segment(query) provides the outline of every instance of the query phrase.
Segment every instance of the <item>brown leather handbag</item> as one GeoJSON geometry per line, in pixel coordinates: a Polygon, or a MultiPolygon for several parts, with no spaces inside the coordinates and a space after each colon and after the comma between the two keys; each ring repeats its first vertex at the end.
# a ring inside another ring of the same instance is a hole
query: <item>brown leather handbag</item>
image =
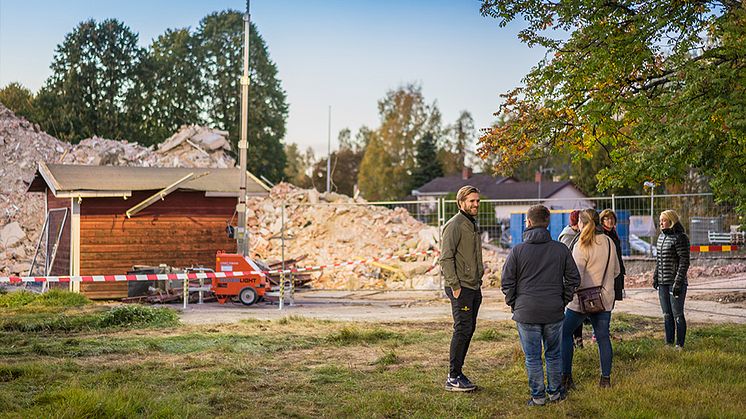
{"type": "MultiPolygon", "coordinates": [[[[594,314],[606,311],[606,309],[603,303],[602,295],[603,289],[602,285],[590,287],[577,290],[576,292],[581,310],[584,314],[594,314]]],[[[604,273],[601,279],[601,284],[606,276],[610,260],[611,248],[607,239],[607,242],[609,253],[604,273]]]]}

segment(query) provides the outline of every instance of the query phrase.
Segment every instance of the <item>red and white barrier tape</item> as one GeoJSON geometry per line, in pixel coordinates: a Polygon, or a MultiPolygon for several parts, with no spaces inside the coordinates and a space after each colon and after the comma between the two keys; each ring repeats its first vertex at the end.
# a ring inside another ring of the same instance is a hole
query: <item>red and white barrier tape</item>
{"type": "Polygon", "coordinates": [[[108,275],[66,276],[37,276],[19,277],[15,276],[5,277],[0,277],[0,283],[13,283],[11,284],[34,282],[101,282],[134,281],[173,280],[219,278],[239,277],[251,275],[270,275],[308,272],[321,270],[327,268],[358,265],[384,260],[434,254],[439,252],[432,250],[409,253],[402,255],[392,255],[338,263],[281,270],[253,271],[211,272],[165,274],[108,275]]]}

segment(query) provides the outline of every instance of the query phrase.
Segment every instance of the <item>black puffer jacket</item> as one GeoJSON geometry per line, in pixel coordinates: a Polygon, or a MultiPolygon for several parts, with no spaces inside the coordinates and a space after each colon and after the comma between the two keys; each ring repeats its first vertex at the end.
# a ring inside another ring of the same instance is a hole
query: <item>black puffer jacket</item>
{"type": "Polygon", "coordinates": [[[687,273],[690,263],[690,244],[688,236],[685,234],[683,226],[678,222],[670,228],[663,229],[657,240],[657,249],[656,268],[654,274],[654,283],[666,285],[677,284],[687,284],[687,273]]]}

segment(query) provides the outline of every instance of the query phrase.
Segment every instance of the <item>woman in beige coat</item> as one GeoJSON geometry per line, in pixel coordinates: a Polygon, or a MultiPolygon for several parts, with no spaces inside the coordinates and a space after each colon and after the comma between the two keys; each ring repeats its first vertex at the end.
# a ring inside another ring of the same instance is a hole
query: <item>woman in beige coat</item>
{"type": "Polygon", "coordinates": [[[578,290],[596,286],[602,286],[601,298],[605,310],[599,313],[591,314],[584,313],[579,302],[577,293],[566,309],[563,324],[561,352],[562,362],[562,381],[565,391],[575,388],[572,377],[573,343],[573,331],[582,323],[585,318],[590,318],[599,349],[601,376],[599,383],[599,387],[611,387],[610,378],[613,356],[609,330],[611,315],[615,300],[614,285],[614,278],[621,273],[613,241],[597,226],[598,215],[592,208],[581,211],[579,218],[580,235],[572,253],[581,277],[581,281],[578,290]]]}

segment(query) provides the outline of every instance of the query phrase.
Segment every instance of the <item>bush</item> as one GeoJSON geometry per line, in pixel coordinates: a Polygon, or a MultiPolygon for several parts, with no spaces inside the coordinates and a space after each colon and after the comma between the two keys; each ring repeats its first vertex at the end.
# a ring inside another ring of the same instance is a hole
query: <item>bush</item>
{"type": "Polygon", "coordinates": [[[38,294],[33,293],[25,290],[20,291],[7,293],[7,294],[0,295],[0,307],[11,308],[16,308],[25,306],[31,303],[36,300],[38,294]]]}
{"type": "Polygon", "coordinates": [[[79,293],[75,293],[61,290],[51,290],[38,296],[36,300],[33,304],[36,305],[48,307],[81,307],[92,303],[90,299],[79,293]]]}
{"type": "Polygon", "coordinates": [[[0,294],[0,307],[11,308],[18,308],[32,305],[44,307],[80,307],[86,305],[91,304],[90,300],[82,294],[59,290],[51,290],[43,294],[39,294],[21,289],[20,291],[0,294]]]}
{"type": "Polygon", "coordinates": [[[120,306],[102,314],[99,322],[99,326],[104,328],[111,327],[132,327],[136,326],[153,327],[169,327],[179,325],[179,316],[175,311],[165,308],[158,308],[135,305],[128,305],[126,306],[120,306]]]}

